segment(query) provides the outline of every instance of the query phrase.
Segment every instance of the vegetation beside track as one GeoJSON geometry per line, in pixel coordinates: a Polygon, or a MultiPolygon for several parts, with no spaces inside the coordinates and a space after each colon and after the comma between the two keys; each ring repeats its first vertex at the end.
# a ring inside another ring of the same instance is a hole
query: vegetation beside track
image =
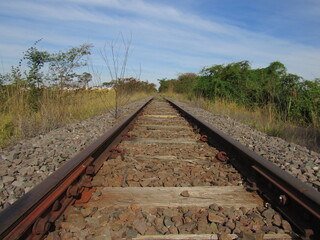
{"type": "Polygon", "coordinates": [[[50,53],[46,51],[38,50],[37,42],[24,53],[23,56],[19,62],[18,66],[12,66],[11,72],[0,74],[0,148],[3,148],[23,138],[30,137],[47,132],[53,129],[75,121],[88,118],[98,114],[109,112],[111,113],[116,112],[118,117],[118,108],[123,105],[135,100],[146,97],[156,92],[155,85],[147,82],[140,81],[134,78],[125,78],[117,79],[116,85],[114,82],[106,83],[100,83],[98,87],[93,87],[89,84],[94,80],[90,73],[80,71],[89,63],[83,58],[90,54],[92,46],[87,44],[56,53],[50,53]],[[114,88],[121,88],[121,94],[117,93],[114,88]]]}
{"type": "Polygon", "coordinates": [[[211,67],[205,68],[198,74],[190,73],[186,73],[179,75],[177,79],[161,79],[159,91],[170,96],[193,102],[210,111],[219,114],[225,114],[237,120],[263,131],[272,136],[282,137],[286,140],[298,143],[316,151],[320,151],[320,78],[313,81],[305,80],[296,75],[288,73],[284,65],[279,62],[273,62],[268,67],[259,69],[251,69],[249,62],[243,61],[224,65],[215,65],[211,67]]]}

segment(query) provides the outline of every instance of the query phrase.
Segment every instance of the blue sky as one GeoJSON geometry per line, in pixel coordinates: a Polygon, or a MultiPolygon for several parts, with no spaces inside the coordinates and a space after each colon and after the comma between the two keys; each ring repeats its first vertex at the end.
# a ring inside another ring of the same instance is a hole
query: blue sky
{"type": "Polygon", "coordinates": [[[52,52],[65,49],[85,43],[89,43],[94,45],[90,59],[96,76],[101,76],[101,80],[95,79],[95,83],[110,81],[106,66],[99,53],[105,45],[118,40],[121,33],[126,39],[132,38],[127,70],[127,76],[140,76],[141,80],[157,83],[157,79],[168,78],[176,78],[179,73],[190,72],[198,73],[204,66],[208,66],[246,60],[250,61],[253,68],[260,67],[266,67],[271,61],[280,61],[284,63],[290,73],[298,74],[306,79],[312,80],[320,75],[320,0],[314,0],[222,0],[97,0],[27,0],[23,1],[15,0],[8,1],[0,0],[0,73],[8,72],[11,66],[17,64],[23,52],[37,40],[43,38],[38,45],[40,49],[52,52]]]}

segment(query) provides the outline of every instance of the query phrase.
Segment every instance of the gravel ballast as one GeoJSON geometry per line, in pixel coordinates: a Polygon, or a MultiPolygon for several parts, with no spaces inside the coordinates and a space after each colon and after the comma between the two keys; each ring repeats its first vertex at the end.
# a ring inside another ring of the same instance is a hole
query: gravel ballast
{"type": "MultiPolygon", "coordinates": [[[[51,131],[47,133],[33,138],[22,140],[16,145],[0,151],[0,211],[13,203],[36,185],[42,181],[66,162],[117,123],[111,113],[107,113],[95,117],[77,122],[51,131]]],[[[139,100],[126,105],[121,108],[121,117],[123,117],[139,107],[146,100],[139,100]]]]}
{"type": "MultiPolygon", "coordinates": [[[[0,210],[7,207],[52,173],[73,156],[91,143],[109,129],[116,123],[110,113],[101,115],[56,129],[46,134],[29,139],[23,140],[16,145],[0,151],[0,210]]],[[[176,103],[195,115],[203,119],[233,138],[277,165],[302,181],[312,185],[315,189],[320,190],[320,154],[309,150],[306,148],[293,143],[289,143],[279,138],[271,137],[244,124],[238,123],[227,116],[214,114],[186,103],[175,101],[176,103]]],[[[122,107],[123,117],[141,105],[144,100],[139,100],[122,107]]]]}
{"type": "Polygon", "coordinates": [[[56,223],[57,231],[50,232],[46,240],[67,239],[131,239],[143,235],[191,234],[219,234],[220,238],[222,234],[236,234],[240,236],[244,234],[248,236],[240,239],[263,239],[264,234],[289,234],[294,235],[290,224],[271,208],[260,207],[248,209],[244,207],[239,209],[222,207],[216,204],[212,204],[208,207],[185,207],[171,208],[167,207],[151,208],[144,209],[133,203],[130,207],[114,209],[112,208],[88,208],[76,207],[68,208],[67,212],[56,223]]]}
{"type": "Polygon", "coordinates": [[[292,175],[304,182],[312,186],[317,190],[320,191],[320,154],[310,150],[305,147],[292,143],[290,143],[280,138],[268,136],[268,135],[236,121],[225,115],[220,115],[211,113],[189,103],[178,101],[174,101],[175,103],[196,116],[201,118],[252,150],[264,157],[292,175]]]}

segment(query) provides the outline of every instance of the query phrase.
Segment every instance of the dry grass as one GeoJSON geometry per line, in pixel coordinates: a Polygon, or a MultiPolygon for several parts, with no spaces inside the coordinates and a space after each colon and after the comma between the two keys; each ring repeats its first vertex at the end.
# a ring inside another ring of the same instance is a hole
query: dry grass
{"type": "MultiPolygon", "coordinates": [[[[115,103],[115,95],[113,91],[103,90],[86,90],[72,91],[44,90],[39,100],[39,106],[38,111],[33,111],[28,103],[31,94],[27,91],[19,88],[15,89],[7,90],[6,95],[6,100],[1,103],[0,112],[0,148],[3,148],[23,138],[30,137],[47,132],[53,129],[78,120],[84,119],[113,110],[115,103]]],[[[135,100],[147,97],[146,93],[138,93],[127,96],[119,103],[122,105],[135,100]]]]}
{"type": "Polygon", "coordinates": [[[271,106],[269,106],[263,109],[257,108],[253,110],[249,110],[243,106],[223,100],[219,100],[214,102],[201,98],[197,98],[190,96],[185,96],[171,93],[167,96],[179,100],[190,101],[197,106],[215,114],[221,114],[226,115],[237,121],[244,123],[271,136],[279,137],[289,142],[292,142],[306,147],[314,151],[320,152],[320,129],[315,126],[301,127],[289,122],[284,122],[277,119],[276,115],[271,106]]]}

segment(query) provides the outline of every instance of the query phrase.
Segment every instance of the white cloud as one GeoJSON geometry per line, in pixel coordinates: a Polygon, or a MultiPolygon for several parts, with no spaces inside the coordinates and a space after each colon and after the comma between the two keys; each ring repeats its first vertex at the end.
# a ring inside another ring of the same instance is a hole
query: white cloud
{"type": "MultiPolygon", "coordinates": [[[[9,57],[11,52],[6,49],[12,49],[11,54],[16,55],[22,48],[21,39],[33,41],[43,37],[45,42],[63,46],[78,45],[84,42],[92,42],[97,48],[101,48],[106,41],[115,38],[121,31],[126,35],[132,33],[133,37],[132,47],[133,51],[132,58],[128,60],[136,66],[140,64],[148,67],[145,71],[149,77],[156,71],[155,78],[170,77],[176,77],[171,75],[176,73],[195,69],[200,70],[202,66],[207,65],[226,63],[231,61],[248,60],[252,62],[254,66],[266,65],[273,61],[280,60],[287,66],[289,71],[311,79],[315,76],[320,76],[320,49],[257,32],[252,32],[221,21],[208,20],[201,17],[166,5],[143,1],[121,0],[117,1],[113,0],[104,1],[100,0],[85,1],[81,0],[71,0],[67,1],[38,1],[25,3],[18,1],[2,3],[1,13],[9,14],[14,13],[18,16],[22,16],[33,21],[29,25],[17,26],[13,23],[7,24],[0,23],[0,31],[4,37],[0,40],[0,44],[5,47],[0,48],[0,54],[4,57],[9,57]],[[8,44],[9,39],[20,39],[19,44],[14,40],[8,44]],[[34,23],[41,21],[42,25],[34,23]],[[157,63],[160,67],[156,68],[157,63]]],[[[93,57],[100,58],[96,53],[93,57]]]]}

